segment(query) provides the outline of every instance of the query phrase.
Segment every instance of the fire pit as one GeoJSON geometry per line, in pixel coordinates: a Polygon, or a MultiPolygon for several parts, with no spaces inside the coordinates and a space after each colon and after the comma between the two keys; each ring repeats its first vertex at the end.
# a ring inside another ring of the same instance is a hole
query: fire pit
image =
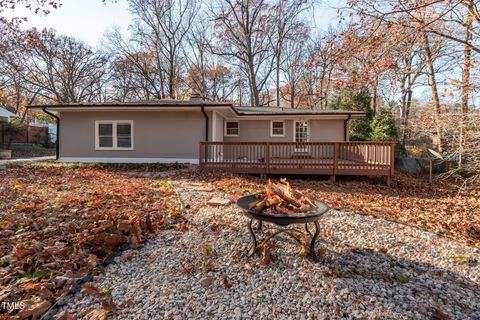
{"type": "Polygon", "coordinates": [[[248,229],[252,239],[252,248],[249,253],[249,257],[257,251],[257,238],[252,228],[254,219],[258,221],[258,231],[262,229],[263,222],[269,222],[281,227],[263,241],[260,245],[264,244],[277,235],[281,233],[285,233],[293,237],[300,245],[304,245],[296,234],[303,234],[311,237],[310,244],[305,244],[309,249],[309,254],[312,258],[316,258],[315,245],[319,232],[319,224],[318,220],[330,209],[327,204],[319,201],[311,201],[297,192],[291,189],[289,184],[284,179],[278,184],[273,184],[269,183],[265,192],[259,195],[249,195],[238,199],[237,204],[250,219],[248,223],[248,229]],[[292,224],[305,224],[305,232],[297,228],[284,228],[292,224]],[[315,227],[313,236],[309,229],[308,223],[313,223],[315,227]]]}

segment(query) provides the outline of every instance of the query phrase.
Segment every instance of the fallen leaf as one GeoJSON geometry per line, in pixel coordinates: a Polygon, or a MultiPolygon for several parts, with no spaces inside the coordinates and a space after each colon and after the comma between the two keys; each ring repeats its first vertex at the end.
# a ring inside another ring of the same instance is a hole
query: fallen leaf
{"type": "Polygon", "coordinates": [[[182,264],[181,266],[184,272],[188,274],[190,274],[194,272],[195,268],[193,264],[182,264]]]}
{"type": "Polygon", "coordinates": [[[380,252],[386,254],[388,251],[388,249],[384,247],[383,247],[379,249],[380,252]]]}
{"type": "Polygon", "coordinates": [[[307,257],[310,253],[310,248],[308,246],[304,245],[302,245],[300,249],[299,254],[302,257],[307,257]]]}
{"type": "Polygon", "coordinates": [[[98,262],[98,258],[97,256],[93,254],[89,254],[87,260],[87,266],[89,269],[93,269],[97,266],[98,262]]]}
{"type": "Polygon", "coordinates": [[[96,296],[100,296],[101,294],[100,289],[99,289],[94,285],[90,283],[84,283],[82,287],[84,293],[88,295],[96,296]]]}
{"type": "Polygon", "coordinates": [[[124,261],[130,261],[133,257],[133,251],[131,250],[127,250],[123,252],[121,256],[124,261]]]}
{"type": "Polygon", "coordinates": [[[252,265],[249,263],[245,263],[244,265],[244,269],[248,271],[252,271],[253,269],[252,265]]]}
{"type": "Polygon", "coordinates": [[[102,301],[102,307],[106,310],[110,311],[111,312],[115,312],[115,311],[117,307],[115,303],[111,300],[109,299],[105,299],[107,300],[102,301]]]}
{"type": "Polygon", "coordinates": [[[232,287],[233,285],[229,282],[228,278],[225,276],[223,279],[223,286],[227,289],[233,288],[232,287]]]}
{"type": "Polygon", "coordinates": [[[53,316],[53,319],[56,320],[74,320],[74,319],[73,315],[69,313],[69,312],[66,307],[64,310],[60,312],[53,316]]]}
{"type": "Polygon", "coordinates": [[[271,254],[269,247],[267,244],[264,244],[261,248],[261,256],[262,254],[261,262],[263,265],[267,265],[267,267],[270,263],[275,261],[275,257],[271,254]]]}
{"type": "Polygon", "coordinates": [[[114,234],[110,234],[112,235],[108,235],[105,237],[105,241],[104,243],[105,247],[112,249],[114,249],[118,247],[123,241],[122,237],[118,235],[114,234]]]}
{"type": "Polygon", "coordinates": [[[109,311],[104,309],[97,309],[90,311],[85,317],[86,319],[93,320],[106,320],[108,319],[109,311]]]}
{"type": "Polygon", "coordinates": [[[43,313],[49,309],[52,304],[48,301],[37,297],[30,298],[32,299],[22,301],[21,303],[23,303],[25,307],[16,314],[16,318],[19,319],[25,319],[31,317],[35,319],[36,318],[43,313]]]}
{"type": "Polygon", "coordinates": [[[202,254],[207,255],[209,255],[213,253],[214,251],[213,247],[209,246],[203,246],[202,249],[202,254]]]}
{"type": "Polygon", "coordinates": [[[332,275],[336,278],[340,278],[342,275],[342,271],[340,269],[336,268],[335,268],[333,269],[332,270],[332,275]]]}
{"type": "Polygon", "coordinates": [[[23,288],[24,288],[25,291],[28,292],[35,290],[35,289],[37,285],[38,284],[32,283],[26,283],[23,288]]]}

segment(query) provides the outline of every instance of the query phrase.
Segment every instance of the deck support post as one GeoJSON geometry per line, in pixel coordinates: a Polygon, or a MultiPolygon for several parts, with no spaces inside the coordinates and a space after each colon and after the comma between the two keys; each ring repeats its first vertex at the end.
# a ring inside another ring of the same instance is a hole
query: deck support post
{"type": "Polygon", "coordinates": [[[330,181],[332,182],[336,182],[336,175],[334,174],[335,175],[330,175],[330,181]]]}
{"type": "Polygon", "coordinates": [[[387,176],[387,180],[386,178],[387,182],[387,186],[390,187],[391,185],[391,176],[387,176]]]}

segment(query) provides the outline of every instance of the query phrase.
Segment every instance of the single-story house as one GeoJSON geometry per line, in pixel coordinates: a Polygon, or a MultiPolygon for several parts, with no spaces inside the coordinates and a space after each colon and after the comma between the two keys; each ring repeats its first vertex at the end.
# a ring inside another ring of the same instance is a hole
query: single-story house
{"type": "Polygon", "coordinates": [[[13,113],[4,108],[0,107],[0,122],[9,122],[11,119],[16,117],[17,116],[13,113]]]}
{"type": "Polygon", "coordinates": [[[164,100],[141,103],[117,102],[96,104],[89,103],[28,106],[32,109],[41,109],[45,112],[55,116],[58,120],[58,160],[65,162],[151,163],[185,163],[200,164],[201,167],[213,169],[227,169],[240,172],[257,172],[264,173],[273,172],[269,162],[284,160],[290,163],[305,162],[303,166],[311,168],[306,162],[314,164],[321,158],[325,168],[329,159],[333,161],[338,152],[333,144],[349,142],[348,126],[349,120],[364,117],[365,113],[357,111],[288,109],[272,107],[237,107],[229,103],[203,101],[195,97],[188,101],[164,100]]]}

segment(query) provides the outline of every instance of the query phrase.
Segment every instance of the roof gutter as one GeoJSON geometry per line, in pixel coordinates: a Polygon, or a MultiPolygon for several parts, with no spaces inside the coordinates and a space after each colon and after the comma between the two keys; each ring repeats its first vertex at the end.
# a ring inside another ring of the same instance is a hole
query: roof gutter
{"type": "Polygon", "coordinates": [[[201,110],[205,118],[205,141],[209,141],[209,120],[208,116],[205,111],[205,107],[203,103],[201,105],[201,110]]]}
{"type": "Polygon", "coordinates": [[[45,113],[55,118],[56,120],[56,142],[56,158],[54,159],[58,160],[59,158],[59,144],[60,138],[59,140],[60,132],[60,118],[56,115],[46,110],[46,107],[43,107],[42,110],[45,113]]]}
{"type": "Polygon", "coordinates": [[[344,122],[344,141],[347,141],[348,135],[348,121],[350,120],[351,116],[351,114],[348,114],[347,118],[344,122]]]}

